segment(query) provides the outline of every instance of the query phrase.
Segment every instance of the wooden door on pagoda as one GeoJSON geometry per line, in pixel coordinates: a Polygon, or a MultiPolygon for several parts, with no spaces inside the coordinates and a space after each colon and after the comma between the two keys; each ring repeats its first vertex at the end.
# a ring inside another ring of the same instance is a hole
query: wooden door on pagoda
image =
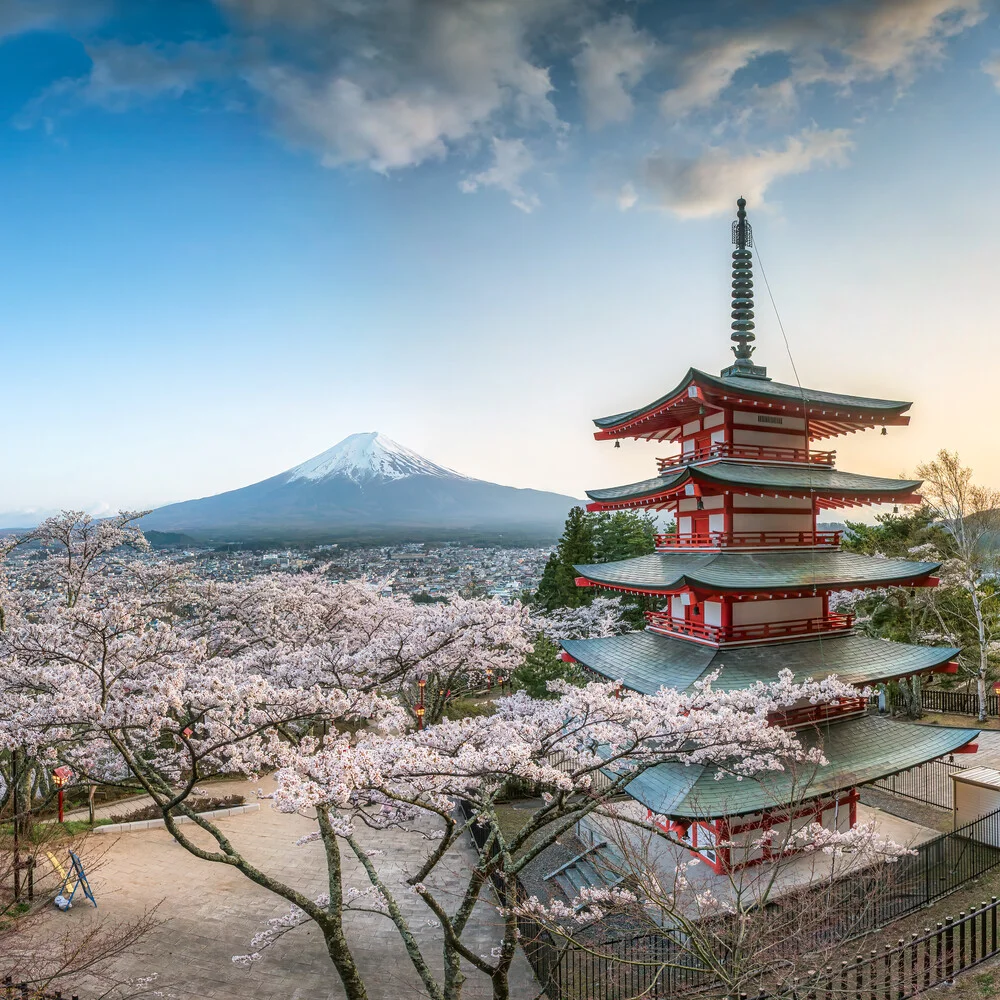
{"type": "Polygon", "coordinates": [[[701,637],[704,631],[704,603],[699,601],[686,606],[685,611],[685,622],[689,628],[689,634],[701,637]]]}
{"type": "Polygon", "coordinates": [[[691,530],[693,535],[700,536],[702,541],[706,541],[710,528],[710,515],[708,512],[698,511],[691,514],[691,530]]]}
{"type": "Polygon", "coordinates": [[[708,456],[709,450],[712,444],[711,433],[709,432],[695,437],[695,454],[697,458],[703,458],[708,456]]]}

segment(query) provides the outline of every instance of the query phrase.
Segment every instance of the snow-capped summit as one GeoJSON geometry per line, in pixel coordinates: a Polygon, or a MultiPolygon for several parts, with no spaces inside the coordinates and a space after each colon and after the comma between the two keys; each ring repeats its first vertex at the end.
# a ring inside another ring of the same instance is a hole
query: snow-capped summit
{"type": "Polygon", "coordinates": [[[291,469],[286,475],[289,482],[299,479],[316,481],[336,477],[343,477],[359,484],[373,479],[394,480],[416,475],[441,477],[466,478],[458,473],[429,461],[410,449],[377,432],[364,432],[350,435],[331,448],[291,469]]]}
{"type": "Polygon", "coordinates": [[[315,541],[341,537],[370,542],[393,539],[496,539],[500,536],[549,540],[557,538],[569,509],[578,502],[571,497],[529,489],[518,489],[471,478],[434,463],[375,431],[351,435],[330,449],[289,470],[253,484],[226,492],[159,508],[143,518],[141,527],[218,541],[262,539],[315,541]]]}

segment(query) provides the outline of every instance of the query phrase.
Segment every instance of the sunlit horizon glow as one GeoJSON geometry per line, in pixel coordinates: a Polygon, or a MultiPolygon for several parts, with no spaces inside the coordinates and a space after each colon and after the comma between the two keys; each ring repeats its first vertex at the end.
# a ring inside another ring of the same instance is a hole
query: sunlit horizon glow
{"type": "MultiPolygon", "coordinates": [[[[664,445],[593,441],[591,418],[648,403],[677,384],[690,366],[716,373],[729,363],[729,226],[737,196],[746,196],[754,238],[804,386],[913,401],[910,427],[833,439],[840,469],[891,476],[908,474],[942,448],[957,450],[983,483],[1000,487],[1000,453],[991,440],[997,377],[993,300],[995,164],[1000,158],[1000,62],[995,13],[981,0],[779,2],[734,13],[731,5],[497,0],[377,0],[357,8],[328,0],[205,0],[177,6],[156,0],[128,10],[108,0],[47,0],[0,10],[5,125],[0,129],[0,262],[5,380],[0,509],[150,507],[238,488],[291,468],[355,432],[377,430],[439,464],[480,479],[571,494],[651,477],[664,445]]],[[[758,270],[756,357],[775,380],[795,383],[791,360],[758,270]]]]}

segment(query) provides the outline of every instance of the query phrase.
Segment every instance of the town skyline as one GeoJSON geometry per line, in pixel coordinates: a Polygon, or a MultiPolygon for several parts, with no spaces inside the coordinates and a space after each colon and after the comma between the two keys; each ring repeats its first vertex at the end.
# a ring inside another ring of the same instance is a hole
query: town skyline
{"type": "MultiPolygon", "coordinates": [[[[976,0],[762,5],[750,12],[724,3],[674,6],[595,3],[537,5],[391,2],[415,34],[415,45],[383,17],[307,0],[289,14],[268,3],[192,3],[184,6],[52,3],[5,7],[0,28],[11,79],[0,138],[0,181],[7,193],[0,247],[7,294],[1,329],[9,375],[3,413],[18,432],[4,441],[0,508],[144,508],[238,488],[290,468],[354,432],[377,429],[436,462],[480,480],[570,494],[649,477],[662,445],[594,443],[590,419],[646,403],[675,387],[691,363],[712,374],[729,364],[728,231],[737,196],[745,195],[757,245],[803,386],[915,401],[907,433],[857,435],[838,442],[838,464],[896,477],[946,447],[957,448],[982,482],[1000,484],[1000,460],[989,438],[992,345],[992,166],[1000,149],[1000,76],[993,6],[976,0]],[[442,69],[440,41],[449,31],[466,44],[442,69]]],[[[758,279],[756,356],[776,381],[797,381],[763,280],[758,279]]]]}

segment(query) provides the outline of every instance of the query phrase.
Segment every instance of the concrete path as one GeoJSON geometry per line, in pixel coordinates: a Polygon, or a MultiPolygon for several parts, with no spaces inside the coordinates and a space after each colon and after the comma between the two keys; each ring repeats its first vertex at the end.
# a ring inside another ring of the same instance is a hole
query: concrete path
{"type": "MultiPolygon", "coordinates": [[[[93,836],[79,850],[86,865],[89,853],[106,852],[91,880],[99,910],[82,901],[65,914],[52,909],[43,928],[50,934],[91,927],[101,919],[132,919],[156,904],[163,923],[135,952],[116,960],[115,973],[125,979],[157,974],[156,995],[183,1000],[332,1000],[345,996],[317,928],[308,924],[291,931],[249,969],[234,965],[232,956],[251,952],[250,940],[270,919],[289,912],[288,905],[227,866],[197,859],[173,841],[165,831],[152,830],[118,835],[107,848],[93,836]]],[[[219,820],[220,827],[257,867],[315,897],[325,890],[326,868],[320,842],[297,846],[294,841],[315,829],[315,823],[303,817],[280,814],[264,800],[261,811],[219,820]]],[[[347,929],[372,1000],[392,1000],[426,995],[390,920],[376,913],[359,913],[348,916],[347,929]]],[[[423,901],[404,888],[413,840],[400,832],[358,832],[371,847],[386,852],[376,860],[381,875],[395,891],[433,968],[441,970],[440,933],[423,901]]],[[[488,955],[500,938],[492,895],[479,906],[465,940],[477,953],[488,955]]],[[[471,843],[430,886],[440,891],[450,910],[453,900],[448,890],[458,891],[475,856],[471,843]]],[[[519,953],[512,973],[512,996],[520,1000],[536,997],[538,988],[526,959],[519,953]]],[[[491,997],[491,982],[470,967],[465,995],[471,1000],[491,997]]],[[[346,884],[363,890],[369,883],[357,860],[345,857],[346,884]]],[[[252,801],[256,789],[244,782],[212,785],[213,794],[240,792],[252,801]]],[[[209,837],[197,830],[208,847],[209,837]]]]}

